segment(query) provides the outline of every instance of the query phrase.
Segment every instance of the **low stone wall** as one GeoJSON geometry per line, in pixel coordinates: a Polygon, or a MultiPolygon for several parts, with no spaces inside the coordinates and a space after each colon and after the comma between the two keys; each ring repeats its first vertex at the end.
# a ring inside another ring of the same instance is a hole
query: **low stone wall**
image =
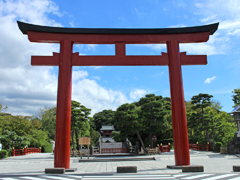
{"type": "Polygon", "coordinates": [[[127,147],[125,143],[119,142],[117,143],[102,143],[101,146],[101,153],[127,153],[127,147]]]}
{"type": "Polygon", "coordinates": [[[126,144],[121,142],[115,143],[117,142],[113,143],[103,143],[101,144],[101,148],[126,148],[126,144]]]}

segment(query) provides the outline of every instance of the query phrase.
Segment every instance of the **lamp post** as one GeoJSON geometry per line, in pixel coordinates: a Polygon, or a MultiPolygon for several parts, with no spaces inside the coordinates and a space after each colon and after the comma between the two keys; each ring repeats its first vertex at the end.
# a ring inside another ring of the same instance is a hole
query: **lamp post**
{"type": "Polygon", "coordinates": [[[153,135],[152,140],[154,143],[155,145],[155,143],[157,140],[157,139],[156,135],[153,135]]]}
{"type": "Polygon", "coordinates": [[[227,148],[228,154],[239,154],[240,152],[239,143],[240,145],[240,128],[239,130],[240,126],[240,105],[236,107],[228,114],[233,114],[234,116],[234,120],[235,120],[237,124],[238,130],[235,134],[233,138],[233,141],[227,143],[227,148]]]}

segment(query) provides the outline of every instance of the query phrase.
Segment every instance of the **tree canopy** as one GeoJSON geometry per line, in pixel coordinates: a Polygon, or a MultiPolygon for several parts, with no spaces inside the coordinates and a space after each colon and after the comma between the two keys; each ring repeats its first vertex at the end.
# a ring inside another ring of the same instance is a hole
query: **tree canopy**
{"type": "Polygon", "coordinates": [[[14,116],[10,114],[2,113],[0,115],[0,141],[3,145],[3,149],[7,150],[10,153],[13,147],[17,148],[16,149],[20,148],[29,147],[37,147],[37,148],[41,147],[44,153],[45,152],[51,152],[52,148],[52,146],[49,141],[48,132],[43,130],[42,123],[40,119],[36,117],[24,116],[14,116]]]}
{"type": "Polygon", "coordinates": [[[77,143],[77,149],[79,149],[78,144],[78,138],[83,137],[81,136],[86,136],[90,137],[90,126],[89,122],[91,119],[91,117],[89,116],[91,112],[91,109],[87,108],[79,102],[72,100],[71,103],[71,129],[72,145],[74,150],[75,148],[75,143],[77,143]],[[74,138],[74,134],[75,136],[75,141],[74,138]]]}
{"type": "MultiPolygon", "coordinates": [[[[171,103],[171,99],[168,97],[157,96],[154,94],[147,94],[137,102],[122,104],[115,111],[111,110],[104,110],[95,114],[91,117],[91,110],[83,105],[79,102],[72,100],[71,105],[71,144],[73,149],[79,149],[77,141],[79,137],[87,136],[90,137],[93,144],[97,145],[99,140],[99,131],[102,125],[114,125],[117,131],[112,133],[112,137],[117,141],[124,141],[128,138],[134,144],[139,141],[145,152],[148,152],[145,147],[149,146],[153,147],[152,136],[157,135],[157,144],[164,143],[173,142],[171,103]]],[[[212,150],[216,150],[216,144],[222,144],[224,147],[231,139],[237,130],[237,126],[233,119],[233,116],[223,111],[219,102],[213,100],[213,96],[208,94],[201,93],[193,96],[189,102],[186,102],[186,110],[188,127],[189,141],[191,143],[205,144],[209,142],[212,150]]],[[[8,108],[0,103],[0,140],[3,145],[3,148],[9,151],[13,148],[23,148],[24,146],[41,147],[44,152],[51,152],[51,144],[48,142],[55,139],[56,111],[56,107],[40,109],[38,117],[34,116],[14,116],[6,112],[8,108]]],[[[233,99],[235,106],[240,105],[240,89],[234,89],[233,99]]]]}
{"type": "Polygon", "coordinates": [[[190,143],[196,143],[197,141],[201,144],[207,144],[208,141],[212,150],[216,151],[216,144],[219,143],[226,146],[227,142],[231,141],[231,139],[236,131],[236,124],[234,121],[232,116],[225,112],[221,110],[220,103],[212,100],[213,96],[208,94],[200,94],[192,97],[191,103],[186,103],[187,115],[188,122],[189,138],[190,143]]]}
{"type": "Polygon", "coordinates": [[[99,112],[95,114],[94,113],[93,119],[93,123],[94,123],[96,127],[96,131],[99,131],[103,124],[104,125],[114,125],[115,121],[114,117],[115,111],[111,110],[104,110],[100,112],[99,112]]]}
{"type": "Polygon", "coordinates": [[[232,99],[234,103],[234,106],[232,107],[235,107],[239,105],[240,105],[240,87],[239,89],[235,89],[231,92],[235,94],[231,96],[234,98],[232,99]]]}

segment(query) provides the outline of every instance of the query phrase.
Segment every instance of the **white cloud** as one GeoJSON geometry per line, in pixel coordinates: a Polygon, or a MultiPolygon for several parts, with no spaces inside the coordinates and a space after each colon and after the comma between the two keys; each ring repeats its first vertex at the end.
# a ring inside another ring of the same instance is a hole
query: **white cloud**
{"type": "Polygon", "coordinates": [[[0,6],[1,18],[4,17],[11,16],[11,18],[17,18],[22,21],[25,21],[38,24],[47,25],[53,25],[58,26],[62,24],[57,23],[53,20],[48,18],[47,13],[52,13],[56,15],[61,16],[61,14],[58,9],[58,7],[53,1],[47,0],[31,0],[33,1],[25,0],[19,0],[17,1],[10,0],[3,2],[2,0],[0,6]]]}
{"type": "Polygon", "coordinates": [[[212,15],[214,16],[207,17],[200,20],[202,22],[207,22],[214,19],[214,17],[215,19],[217,15],[212,15]]]}
{"type": "Polygon", "coordinates": [[[114,110],[119,106],[124,103],[127,103],[132,102],[120,91],[114,91],[111,89],[107,89],[103,87],[102,87],[94,80],[87,79],[83,79],[73,84],[72,99],[80,102],[87,107],[92,109],[92,115],[96,113],[105,109],[112,109],[114,110]]]}
{"type": "MultiPolygon", "coordinates": [[[[56,26],[61,26],[61,25],[48,17],[48,13],[61,15],[56,4],[49,0],[32,0],[0,1],[0,65],[0,103],[9,107],[8,113],[23,115],[35,115],[40,108],[56,106],[58,76],[57,78],[58,69],[57,67],[39,66],[31,66],[31,55],[52,55],[52,52],[59,52],[59,45],[35,43],[29,42],[27,36],[22,34],[17,25],[17,20],[37,24],[56,26]]],[[[76,68],[73,71],[72,76],[73,80],[72,91],[72,99],[77,100],[87,107],[92,109],[92,114],[93,114],[104,109],[115,109],[123,103],[131,102],[121,91],[115,91],[102,87],[93,80],[87,79],[89,75],[86,70],[80,70],[76,68]]],[[[97,46],[91,45],[86,47],[94,49],[97,46]]]]}
{"type": "Polygon", "coordinates": [[[134,91],[133,89],[130,93],[130,97],[134,100],[137,100],[142,97],[146,94],[147,94],[147,91],[143,89],[136,89],[134,91]]]}
{"type": "MultiPolygon", "coordinates": [[[[227,0],[229,1],[223,0],[218,0],[217,2],[214,0],[202,0],[201,3],[197,3],[194,5],[198,8],[197,10],[197,14],[201,14],[205,16],[206,17],[210,17],[208,18],[215,16],[218,18],[223,19],[234,18],[238,17],[238,16],[240,12],[240,1],[238,0],[227,0]]],[[[213,19],[208,19],[210,20],[214,19],[212,18],[213,19]]]]}
{"type": "Polygon", "coordinates": [[[98,45],[96,44],[86,44],[87,49],[90,50],[95,50],[98,45]]]}
{"type": "Polygon", "coordinates": [[[186,50],[187,54],[206,54],[208,55],[219,54],[219,53],[214,46],[208,43],[196,43],[192,44],[180,44],[180,48],[181,52],[185,52],[186,50]]]}
{"type": "Polygon", "coordinates": [[[134,8],[134,11],[139,17],[141,14],[137,8],[134,8]]]}
{"type": "Polygon", "coordinates": [[[230,20],[224,21],[219,24],[219,30],[221,30],[225,32],[227,36],[228,35],[235,36],[235,35],[240,36],[240,19],[233,19],[235,20],[230,20]]]}
{"type": "MultiPolygon", "coordinates": [[[[200,21],[206,23],[206,24],[220,22],[219,27],[216,33],[212,36],[210,36],[210,42],[213,37],[217,43],[212,44],[210,43],[207,44],[210,45],[210,49],[208,50],[208,54],[225,54],[229,52],[228,50],[232,47],[230,43],[229,38],[236,38],[236,36],[240,37],[240,16],[239,18],[240,10],[240,1],[238,0],[227,0],[229,1],[222,0],[218,0],[217,2],[214,0],[203,0],[196,3],[195,2],[194,14],[196,14],[200,17],[200,21]]],[[[208,49],[207,47],[204,48],[208,49]]]]}
{"type": "Polygon", "coordinates": [[[47,106],[52,106],[56,105],[57,78],[54,72],[54,68],[45,66],[41,67],[34,67],[30,65],[31,55],[41,54],[50,55],[54,52],[58,51],[59,46],[50,44],[38,44],[29,42],[26,35],[23,35],[18,28],[16,20],[20,20],[28,22],[49,25],[54,25],[59,24],[47,18],[46,13],[52,13],[57,14],[58,7],[50,1],[35,0],[30,2],[25,0],[19,1],[10,1],[12,0],[4,2],[0,0],[0,58],[0,85],[1,83],[0,89],[1,93],[0,98],[0,102],[10,107],[8,110],[14,114],[31,115],[35,113],[40,107],[47,106]]]}
{"type": "Polygon", "coordinates": [[[161,72],[154,75],[153,76],[153,77],[157,77],[163,75],[164,73],[164,71],[161,72]]]}
{"type": "Polygon", "coordinates": [[[180,24],[168,26],[168,28],[178,28],[185,27],[187,26],[182,23],[180,24]]]}
{"type": "Polygon", "coordinates": [[[229,0],[227,1],[223,0],[219,0],[216,4],[216,1],[212,0],[206,0],[196,4],[195,5],[197,8],[197,14],[198,14],[204,17],[200,20],[201,22],[210,23],[220,22],[218,30],[218,32],[220,31],[222,36],[232,35],[236,35],[240,36],[240,31],[239,33],[240,25],[240,16],[239,18],[240,10],[240,1],[238,0],[229,0]]]}
{"type": "Polygon", "coordinates": [[[72,81],[74,82],[79,80],[83,78],[86,78],[88,76],[88,72],[87,71],[79,70],[77,71],[73,71],[72,74],[72,81]]]}
{"type": "Polygon", "coordinates": [[[102,79],[98,76],[94,76],[93,79],[100,80],[102,79]]]}
{"type": "Polygon", "coordinates": [[[214,77],[208,78],[203,82],[209,84],[215,79],[216,79],[216,76],[212,76],[214,77]]]}

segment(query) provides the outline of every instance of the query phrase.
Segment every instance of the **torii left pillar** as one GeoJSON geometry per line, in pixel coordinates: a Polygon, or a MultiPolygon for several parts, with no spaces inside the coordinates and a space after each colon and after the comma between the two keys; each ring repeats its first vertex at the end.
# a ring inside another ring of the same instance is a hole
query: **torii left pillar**
{"type": "Polygon", "coordinates": [[[71,62],[73,46],[73,42],[69,40],[62,40],[60,43],[60,48],[59,67],[58,88],[57,101],[56,124],[55,149],[54,154],[55,152],[54,159],[54,167],[57,168],[62,167],[66,169],[70,169],[70,142],[71,120],[71,104],[72,82],[72,62],[71,62]]]}

